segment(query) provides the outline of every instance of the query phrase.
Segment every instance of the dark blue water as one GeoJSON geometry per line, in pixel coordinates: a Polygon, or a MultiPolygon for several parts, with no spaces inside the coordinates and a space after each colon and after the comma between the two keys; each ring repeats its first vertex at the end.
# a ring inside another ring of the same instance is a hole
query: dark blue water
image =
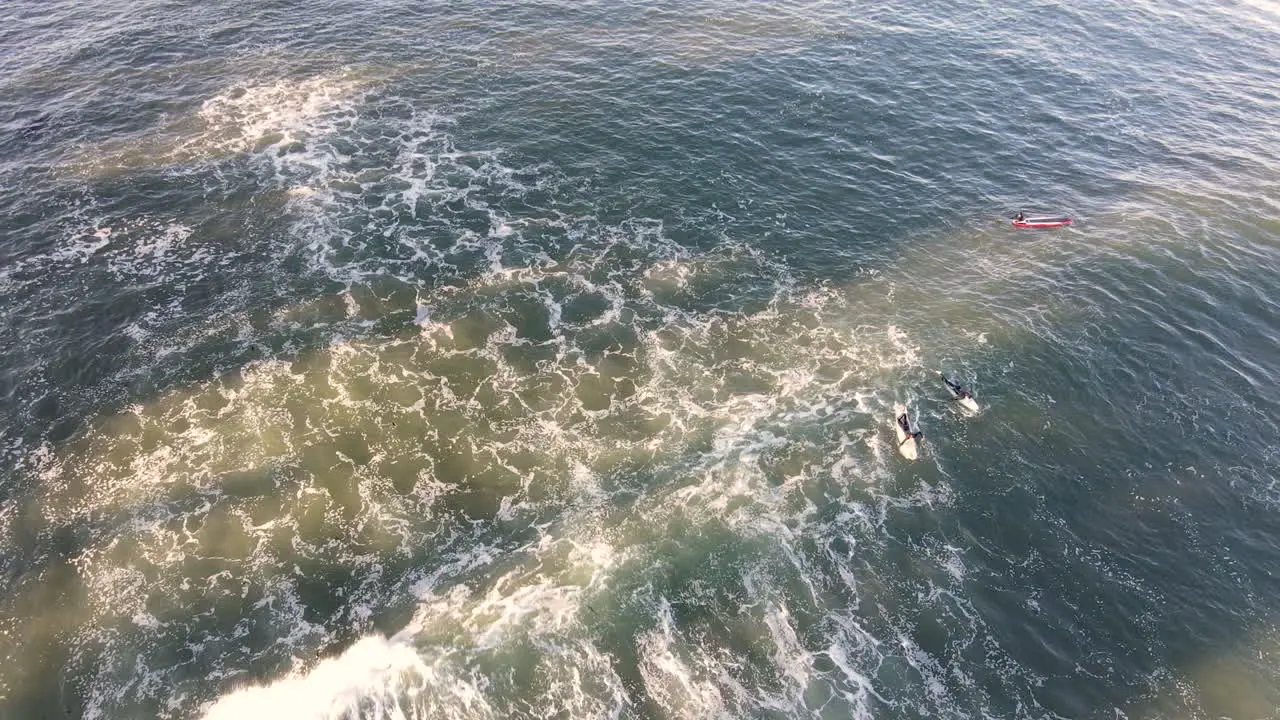
{"type": "Polygon", "coordinates": [[[1273,3],[1089,3],[1010,6],[674,3],[10,3],[0,9],[0,564],[0,716],[118,718],[1272,717],[1280,703],[1279,391],[1280,153],[1280,7],[1273,3]],[[915,462],[898,455],[892,417],[905,404],[926,434],[915,462]],[[1007,218],[1018,209],[1076,217],[1064,231],[1013,231],[1007,218]],[[982,409],[969,414],[948,401],[939,370],[971,386],[982,409]]]}

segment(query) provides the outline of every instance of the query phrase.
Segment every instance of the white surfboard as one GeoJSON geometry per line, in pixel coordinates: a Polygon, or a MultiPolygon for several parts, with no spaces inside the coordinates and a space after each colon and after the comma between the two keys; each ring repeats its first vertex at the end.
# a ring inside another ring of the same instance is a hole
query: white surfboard
{"type": "MultiPolygon", "coordinates": [[[[894,405],[894,416],[892,421],[896,439],[898,450],[904,458],[911,460],[917,459],[918,455],[918,441],[906,433],[899,424],[898,418],[908,413],[906,406],[900,403],[894,405]]],[[[910,420],[908,415],[908,423],[910,426],[910,420]]]]}

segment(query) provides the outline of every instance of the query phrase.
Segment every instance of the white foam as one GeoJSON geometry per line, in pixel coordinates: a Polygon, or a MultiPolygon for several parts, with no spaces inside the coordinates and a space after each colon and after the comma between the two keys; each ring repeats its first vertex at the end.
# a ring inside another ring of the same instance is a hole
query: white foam
{"type": "MultiPolygon", "coordinates": [[[[823,294],[779,301],[759,313],[727,322],[680,311],[677,324],[641,333],[642,348],[628,355],[656,371],[643,376],[632,398],[576,420],[569,412],[513,407],[492,455],[476,456],[484,469],[502,467],[522,478],[516,493],[503,496],[500,517],[510,521],[535,512],[528,471],[507,462],[508,453],[532,454],[536,474],[565,467],[559,499],[573,516],[560,516],[567,527],[583,528],[564,541],[543,534],[533,568],[564,557],[564,568],[544,578],[526,568],[488,576],[487,589],[472,593],[448,580],[497,562],[503,554],[482,546],[456,563],[436,567],[415,588],[420,602],[411,636],[429,645],[445,638],[470,654],[487,655],[526,643],[532,628],[545,639],[580,633],[589,594],[600,591],[625,562],[611,543],[596,535],[599,508],[608,503],[597,464],[621,451],[642,453],[661,467],[690,462],[697,480],[645,497],[623,529],[635,522],[658,526],[676,516],[711,521],[733,507],[729,525],[746,538],[775,538],[794,567],[807,572],[787,525],[796,521],[794,501],[813,478],[805,470],[775,491],[763,493],[773,455],[787,448],[794,425],[856,419],[858,411],[839,404],[846,382],[864,383],[886,363],[892,367],[905,340],[891,330],[824,329],[831,343],[816,356],[777,353],[775,345],[789,346],[795,313],[842,313],[837,295],[823,294]],[[744,366],[774,380],[768,391],[694,398],[703,387],[719,388],[725,380],[671,345],[673,332],[678,347],[712,350],[727,337],[745,338],[758,349],[744,366]],[[673,443],[654,445],[652,437],[621,439],[600,433],[593,423],[636,406],[672,419],[660,435],[673,443]],[[700,455],[680,455],[701,437],[709,443],[700,455]],[[880,356],[884,334],[894,337],[889,358],[880,356]],[[844,367],[838,374],[820,368],[826,362],[844,367]]],[[[164,488],[177,479],[199,483],[288,459],[329,427],[360,426],[387,433],[383,402],[350,397],[355,383],[372,382],[383,388],[408,383],[432,391],[418,394],[414,412],[423,429],[412,434],[430,437],[433,413],[450,411],[476,424],[491,411],[471,394],[454,393],[449,378],[430,375],[424,363],[454,354],[451,306],[419,301],[412,316],[420,329],[440,339],[440,344],[416,345],[422,357],[401,354],[398,340],[340,341],[325,349],[325,395],[309,398],[289,362],[254,363],[243,370],[235,390],[212,382],[130,410],[147,427],[163,431],[166,441],[145,451],[127,450],[125,467],[95,464],[95,454],[116,455],[132,440],[113,441],[108,428],[94,433],[67,458],[75,473],[95,476],[94,494],[48,508],[105,509],[163,497],[164,488]],[[297,427],[280,406],[299,402],[301,414],[322,425],[297,427]]],[[[720,661],[671,644],[677,628],[659,629],[644,640],[646,680],[675,712],[727,712],[729,706],[796,707],[814,678],[812,658],[800,644],[784,604],[777,603],[764,623],[775,643],[779,677],[789,678],[784,698],[742,685],[720,661]]],[[[570,386],[597,369],[574,349],[571,326],[553,328],[563,339],[554,362],[531,376],[508,364],[503,353],[522,342],[513,326],[504,325],[480,346],[459,355],[493,363],[486,381],[504,397],[515,397],[549,378],[563,377],[570,386]]],[[[420,450],[389,439],[371,448],[369,461],[338,453],[345,467],[355,468],[363,509],[359,522],[402,528],[390,548],[412,553],[415,524],[398,518],[397,505],[375,468],[381,463],[417,456],[420,450]]],[[[831,447],[836,454],[849,456],[845,482],[860,482],[860,439],[855,432],[831,447]]],[[[418,479],[421,514],[447,492],[427,471],[418,479]]],[[[288,516],[299,510],[287,510],[282,523],[244,520],[242,527],[251,537],[291,531],[288,516]]],[[[501,292],[541,292],[556,276],[515,275],[521,280],[501,292]]],[[[570,643],[553,652],[554,662],[586,662],[589,645],[570,643]]],[[[348,612],[353,619],[367,618],[375,609],[352,599],[348,612]]],[[[265,568],[277,561],[263,545],[249,566],[265,568]]],[[[341,296],[350,317],[363,313],[350,290],[341,296]]],[[[318,628],[287,640],[290,647],[307,647],[318,628]]],[[[305,486],[295,490],[300,505],[320,489],[305,486]]],[[[621,303],[647,302],[616,288],[621,303]]],[[[366,691],[377,697],[382,679],[373,676],[366,691]]],[[[811,602],[821,593],[810,583],[811,602]]],[[[504,269],[489,278],[514,276],[504,269]]],[[[122,604],[113,611],[137,613],[122,604]]]]}
{"type": "Polygon", "coordinates": [[[406,642],[367,636],[338,656],[321,661],[314,667],[266,686],[241,688],[222,697],[207,708],[203,715],[206,720],[240,720],[251,717],[286,717],[310,720],[331,720],[365,718],[425,717],[414,711],[413,697],[429,684],[436,693],[450,695],[478,717],[490,717],[481,690],[463,678],[443,677],[406,642]]]}
{"type": "MultiPolygon", "coordinates": [[[[502,696],[470,664],[533,642],[545,652],[539,661],[556,679],[556,703],[616,710],[626,698],[600,649],[579,640],[585,620],[595,614],[588,603],[647,543],[623,553],[599,533],[602,509],[610,504],[599,469],[620,452],[650,458],[658,469],[684,467],[695,480],[645,495],[616,532],[646,537],[676,516],[709,523],[729,512],[729,527],[747,538],[772,538],[798,571],[813,572],[799,556],[800,531],[787,528],[813,511],[811,503],[796,505],[813,470],[792,476],[777,490],[767,490],[772,457],[787,448],[796,425],[856,421],[859,410],[840,403],[846,383],[866,383],[894,358],[880,358],[886,329],[828,329],[830,344],[818,354],[778,354],[774,345],[793,346],[794,313],[842,313],[838,298],[806,295],[727,322],[680,311],[676,324],[640,333],[642,347],[627,355],[653,372],[637,375],[636,394],[604,411],[576,416],[571,396],[549,411],[513,404],[499,434],[490,437],[491,454],[471,443],[478,471],[504,468],[521,479],[497,516],[509,522],[540,511],[529,493],[548,494],[547,480],[560,482],[550,501],[563,504],[557,520],[575,531],[562,537],[544,533],[515,570],[488,570],[507,554],[482,544],[455,561],[428,568],[413,590],[420,604],[406,633],[420,660],[402,662],[405,681],[368,658],[345,670],[352,677],[306,712],[340,712],[358,694],[411,715],[429,706],[441,715],[502,712],[502,696]],[[773,380],[767,391],[695,398],[703,388],[720,388],[724,379],[675,346],[710,352],[728,337],[744,338],[756,347],[745,366],[773,380]],[[481,695],[471,707],[460,696],[408,705],[397,689],[423,681],[419,661],[446,646],[460,649],[445,665],[428,663],[439,682],[461,682],[481,695]],[[672,418],[658,436],[671,442],[654,445],[652,437],[618,438],[600,432],[594,423],[636,407],[672,418]],[[605,684],[592,691],[569,692],[591,674],[605,684]],[[474,592],[452,580],[465,575],[484,578],[474,592]],[[533,473],[506,460],[517,453],[533,459],[533,473]],[[845,367],[835,374],[819,367],[826,362],[845,367]],[[706,451],[687,455],[703,438],[706,451]]],[[[426,371],[433,359],[456,355],[493,364],[484,381],[504,398],[517,397],[551,378],[564,378],[568,387],[597,370],[573,345],[573,328],[562,323],[552,330],[563,338],[554,360],[531,375],[507,363],[504,352],[523,341],[508,324],[488,336],[482,346],[460,353],[452,347],[453,306],[419,300],[412,317],[437,343],[406,340],[418,354],[405,355],[400,340],[341,341],[325,349],[324,394],[311,398],[288,362],[264,362],[247,366],[234,390],[215,382],[177,392],[130,411],[144,426],[163,432],[164,443],[140,451],[102,427],[58,461],[60,473],[95,477],[94,492],[71,503],[50,502],[49,513],[70,515],[162,499],[167,486],[179,478],[216,492],[215,478],[288,459],[333,429],[362,426],[374,439],[368,460],[336,453],[358,479],[361,527],[380,526],[395,536],[386,547],[404,553],[423,541],[422,518],[407,520],[404,508],[425,517],[448,490],[424,470],[413,501],[396,499],[376,468],[382,463],[417,457],[421,450],[389,436],[386,401],[353,397],[357,384],[417,387],[412,419],[395,409],[400,422],[422,423],[412,437],[433,437],[432,417],[441,411],[466,420],[463,433],[481,433],[491,408],[450,387],[459,380],[426,371]],[[286,404],[311,421],[301,426],[279,409],[286,404]],[[97,457],[123,456],[125,465],[104,464],[97,457]]],[[[761,622],[773,644],[775,669],[787,688],[781,697],[743,683],[724,660],[678,644],[680,629],[672,616],[639,641],[645,684],[672,714],[737,715],[737,707],[799,708],[816,678],[812,655],[802,646],[784,603],[776,601],[761,622]]],[[[298,692],[315,692],[304,662],[301,670],[268,686],[227,696],[215,708],[272,708],[298,692]]],[[[859,482],[866,462],[857,433],[846,433],[814,467],[835,467],[848,455],[844,481],[859,482]]],[[[326,492],[305,484],[277,522],[240,521],[249,538],[290,531],[309,498],[326,492]]],[[[308,658],[323,630],[303,625],[305,631],[284,641],[308,658]]],[[[267,544],[261,544],[247,565],[251,576],[279,563],[267,544]]],[[[282,616],[301,616],[287,594],[260,609],[282,616]]],[[[362,623],[377,607],[351,597],[346,616],[362,623]]],[[[555,276],[508,285],[502,292],[541,292],[555,276]]],[[[342,295],[349,316],[362,314],[352,292],[342,295]]],[[[137,609],[121,603],[103,610],[139,617],[137,609]]],[[[623,303],[648,302],[618,289],[623,303]]],[[[805,576],[814,603],[822,592],[805,576]]],[[[854,701],[864,692],[844,689],[854,701]]],[[[180,563],[181,552],[162,563],[180,563]]]]}
{"type": "Polygon", "coordinates": [[[50,254],[48,258],[56,263],[82,264],[87,262],[96,254],[111,243],[107,235],[100,235],[95,232],[89,236],[92,240],[85,238],[75,238],[66,245],[50,254]]]}
{"type": "Polygon", "coordinates": [[[664,600],[658,609],[658,627],[640,635],[637,643],[640,656],[639,668],[648,697],[670,718],[727,718],[732,717],[716,684],[707,674],[716,667],[715,662],[695,645],[687,646],[677,640],[678,633],[669,603],[664,600]]]}
{"type": "Polygon", "coordinates": [[[838,640],[830,645],[824,653],[841,673],[845,681],[844,685],[853,689],[840,692],[854,718],[874,718],[871,705],[872,698],[877,697],[873,691],[870,678],[858,670],[855,661],[850,658],[845,645],[838,640]]]}
{"type": "Polygon", "coordinates": [[[959,548],[947,545],[945,549],[947,554],[943,562],[942,566],[953,579],[957,582],[963,581],[966,573],[966,567],[962,560],[961,556],[963,551],[959,548]]]}
{"type": "Polygon", "coordinates": [[[954,704],[948,698],[949,693],[945,679],[946,674],[937,660],[919,647],[911,637],[900,634],[897,639],[899,647],[903,657],[907,662],[920,676],[924,683],[924,689],[938,707],[948,707],[954,704]]]}
{"type": "Polygon", "coordinates": [[[769,608],[764,617],[764,622],[769,632],[774,645],[773,662],[779,673],[788,682],[789,700],[793,708],[800,710],[805,707],[806,694],[814,678],[813,655],[802,646],[791,621],[785,604],[777,603],[769,608]]]}
{"type": "Polygon", "coordinates": [[[261,150],[264,145],[283,146],[310,140],[317,130],[330,132],[331,113],[343,110],[360,87],[357,77],[346,73],[335,73],[298,80],[291,78],[262,84],[233,87],[205,101],[197,114],[205,123],[205,132],[189,140],[184,147],[198,146],[213,151],[240,151],[261,150]]]}
{"type": "Polygon", "coordinates": [[[116,138],[85,147],[68,158],[65,169],[92,174],[111,174],[165,166],[199,165],[239,154],[257,152],[266,156],[268,150],[296,148],[332,131],[347,118],[347,112],[372,79],[346,70],[304,78],[248,79],[205,100],[194,114],[176,118],[141,137],[116,138]]]}

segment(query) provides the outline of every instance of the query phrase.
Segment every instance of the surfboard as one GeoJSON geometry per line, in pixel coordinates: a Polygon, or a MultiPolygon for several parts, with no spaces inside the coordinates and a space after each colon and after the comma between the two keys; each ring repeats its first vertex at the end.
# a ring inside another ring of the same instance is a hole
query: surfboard
{"type": "Polygon", "coordinates": [[[1072,224],[1072,218],[1068,217],[1028,217],[1021,220],[1014,220],[1012,224],[1016,228],[1032,229],[1061,227],[1072,224]]]}
{"type": "MultiPolygon", "coordinates": [[[[894,416],[892,421],[896,439],[898,450],[903,457],[913,461],[918,458],[918,442],[915,438],[908,435],[901,427],[898,422],[898,418],[907,413],[907,409],[905,405],[899,403],[894,406],[894,416]]],[[[910,426],[910,420],[908,416],[908,423],[910,426]]]]}
{"type": "Polygon", "coordinates": [[[951,396],[959,406],[973,413],[977,413],[980,407],[974,398],[970,396],[966,397],[961,395],[962,386],[953,383],[944,375],[940,375],[951,396]]]}

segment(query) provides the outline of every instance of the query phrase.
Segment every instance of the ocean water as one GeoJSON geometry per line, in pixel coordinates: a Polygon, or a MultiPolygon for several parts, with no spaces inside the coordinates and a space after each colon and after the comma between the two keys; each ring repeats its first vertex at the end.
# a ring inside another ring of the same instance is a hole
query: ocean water
{"type": "Polygon", "coordinates": [[[86,2],[9,0],[0,11],[0,718],[1265,718],[1280,704],[1280,175],[1280,5],[1270,0],[1051,3],[725,2],[86,2]],[[894,404],[909,404],[925,434],[919,461],[898,456],[892,430],[894,404]],[[1074,227],[1042,233],[1011,230],[1015,210],[1074,215],[1074,227]],[[967,415],[948,403],[940,370],[971,386],[983,409],[967,415]]]}

